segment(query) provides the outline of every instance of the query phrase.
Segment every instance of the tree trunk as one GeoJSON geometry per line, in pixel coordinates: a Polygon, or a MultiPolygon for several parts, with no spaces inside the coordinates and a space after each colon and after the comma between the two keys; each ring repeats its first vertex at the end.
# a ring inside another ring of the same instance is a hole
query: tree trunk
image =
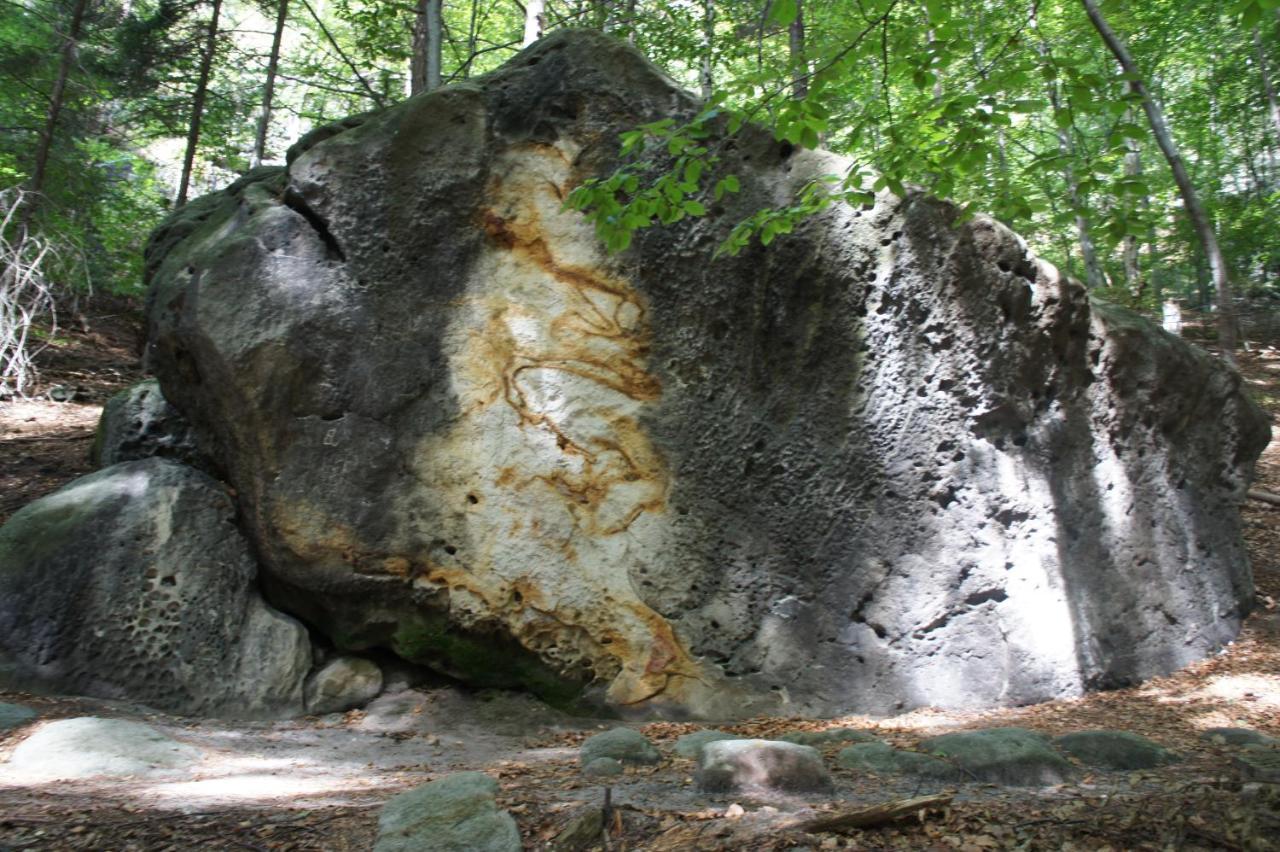
{"type": "Polygon", "coordinates": [[[532,44],[542,37],[544,24],[545,0],[525,0],[525,15],[522,47],[526,47],[532,44]]]}
{"type": "Polygon", "coordinates": [[[202,55],[197,86],[194,96],[184,161],[175,207],[182,207],[187,200],[196,152],[198,145],[210,75],[217,45],[218,24],[223,0],[214,0],[207,31],[205,47],[202,55]]]}
{"type": "Polygon", "coordinates": [[[84,17],[89,0],[78,0],[72,11],[71,21],[62,45],[58,70],[50,96],[45,124],[40,134],[32,172],[27,187],[31,194],[31,199],[24,213],[23,220],[28,223],[40,201],[56,127],[64,101],[67,80],[76,55],[84,17]]]}
{"type": "Polygon", "coordinates": [[[1276,169],[1275,152],[1280,146],[1280,104],[1268,69],[1264,47],[1259,31],[1255,27],[1253,37],[1257,52],[1259,70],[1264,91],[1267,100],[1273,133],[1272,143],[1269,147],[1272,176],[1272,180],[1276,180],[1276,169]]]}
{"type": "Polygon", "coordinates": [[[803,0],[797,0],[796,15],[789,29],[789,36],[790,58],[792,68],[793,96],[796,100],[802,100],[808,95],[808,79],[809,69],[806,54],[804,13],[803,0]]]}
{"type": "MultiPolygon", "coordinates": [[[[1140,297],[1145,287],[1140,268],[1138,240],[1134,234],[1126,234],[1123,240],[1123,254],[1126,289],[1136,297],[1140,297]]],[[[1126,151],[1124,165],[1126,177],[1137,178],[1143,175],[1140,156],[1140,145],[1136,139],[1126,137],[1125,142],[1126,151]]],[[[1126,122],[1133,123],[1134,117],[1131,111],[1126,111],[1125,118],[1126,122]]]]}
{"type": "Polygon", "coordinates": [[[415,19],[413,53],[411,63],[411,94],[434,90],[442,85],[443,22],[442,15],[442,0],[418,0],[415,19]]]}
{"type": "Polygon", "coordinates": [[[703,9],[703,52],[700,75],[701,93],[704,100],[711,97],[714,86],[713,59],[712,55],[714,43],[714,5],[713,0],[704,0],[703,9]]]}
{"type": "Polygon", "coordinates": [[[266,141],[269,128],[276,77],[283,33],[287,17],[288,0],[279,0],[278,10],[263,96],[262,111],[259,122],[251,164],[255,167],[260,166],[265,157],[266,141]]]}
{"type": "Polygon", "coordinates": [[[1108,24],[1094,0],[1081,0],[1089,19],[1124,71],[1133,89],[1140,97],[1157,143],[1169,164],[1182,199],[1208,260],[1218,303],[1218,328],[1220,349],[1224,360],[1234,364],[1237,333],[1232,289],[1228,277],[1225,260],[1208,216],[1201,204],[1160,108],[1146,86],[1140,70],[1126,48],[1108,24]]]}

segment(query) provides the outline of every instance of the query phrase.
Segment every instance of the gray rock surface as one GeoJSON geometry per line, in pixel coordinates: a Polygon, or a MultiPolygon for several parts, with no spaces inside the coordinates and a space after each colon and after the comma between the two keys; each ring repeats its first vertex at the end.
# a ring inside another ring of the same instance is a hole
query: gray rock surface
{"type": "Polygon", "coordinates": [[[134,721],[93,717],[82,717],[47,722],[19,744],[3,768],[22,780],[69,780],[99,777],[145,777],[170,774],[190,768],[201,760],[202,754],[198,748],[179,742],[150,726],[134,721]]]}
{"type": "Polygon", "coordinates": [[[678,756],[697,760],[700,756],[702,749],[710,742],[729,740],[744,739],[740,736],[722,731],[706,729],[679,736],[674,744],[674,751],[678,756]]]}
{"type": "Polygon", "coordinates": [[[876,737],[860,730],[848,728],[838,728],[821,731],[796,731],[785,733],[776,738],[782,741],[806,745],[817,746],[836,743],[861,743],[878,741],[876,737]]]}
{"type": "Polygon", "coordinates": [[[707,744],[702,750],[696,780],[699,789],[707,793],[752,792],[825,793],[833,790],[833,784],[822,762],[821,754],[813,747],[771,740],[724,740],[707,744]]]}
{"type": "Polygon", "coordinates": [[[655,764],[661,761],[661,755],[648,739],[637,731],[627,728],[616,728],[588,738],[582,743],[579,753],[580,763],[585,767],[598,758],[612,758],[624,764],[637,765],[655,764]]]}
{"type": "Polygon", "coordinates": [[[1181,759],[1169,750],[1146,738],[1130,732],[1097,730],[1070,733],[1053,739],[1053,744],[1062,751],[1076,758],[1088,766],[1119,771],[1147,769],[1177,762],[1181,759]]]}
{"type": "Polygon", "coordinates": [[[148,247],[150,357],[168,399],[188,417],[236,490],[275,599],[349,651],[378,646],[482,686],[525,687],[556,703],[599,698],[630,712],[723,718],[773,711],[817,715],[1025,703],[1131,683],[1202,657],[1234,638],[1254,596],[1237,513],[1269,426],[1230,368],[1122,310],[1095,303],[1002,225],[913,192],[859,207],[837,204],[776,241],[709,263],[711,251],[747,214],[788,201],[815,176],[850,166],[835,155],[798,149],[750,126],[728,143],[716,174],[737,174],[743,191],[712,205],[709,217],[642,231],[624,254],[607,256],[588,222],[561,207],[572,188],[617,166],[617,135],[643,121],[690,118],[699,105],[624,44],[595,32],[555,31],[499,70],[325,129],[297,148],[287,169],[263,169],[177,212],[148,247]]]}
{"type": "Polygon", "coordinates": [[[5,702],[0,702],[0,732],[25,725],[37,718],[38,714],[35,710],[24,705],[5,702]]]}
{"type": "Polygon", "coordinates": [[[626,768],[621,761],[611,757],[596,757],[583,765],[583,774],[592,777],[615,777],[624,774],[626,768]]]}
{"type": "Polygon", "coordinates": [[[340,656],[328,661],[311,675],[305,686],[305,699],[307,712],[314,714],[324,714],[344,711],[365,705],[381,692],[383,683],[382,671],[374,661],[358,657],[340,656]]]}
{"type": "Polygon", "coordinates": [[[514,818],[496,805],[497,782],[480,772],[463,772],[449,775],[395,796],[386,803],[379,816],[377,840],[373,852],[456,852],[464,849],[473,852],[520,852],[522,844],[514,818]]]}
{"type": "Polygon", "coordinates": [[[148,379],[113,395],[104,406],[91,454],[92,462],[99,467],[156,456],[171,458],[201,468],[209,463],[198,448],[195,435],[190,425],[175,408],[165,400],[156,379],[148,379]]]}
{"type": "Polygon", "coordinates": [[[908,775],[939,780],[959,780],[964,777],[964,773],[946,761],[933,756],[896,749],[883,742],[862,743],[844,748],[837,755],[837,763],[844,768],[890,775],[908,775]]]}
{"type": "Polygon", "coordinates": [[[258,717],[295,713],[302,710],[302,684],[311,662],[310,642],[303,626],[265,605],[254,584],[256,565],[234,521],[234,508],[223,487],[205,475],[170,460],[154,459],[119,464],[75,481],[18,511],[0,531],[0,683],[12,688],[34,687],[133,700],[176,713],[258,717]]]}
{"type": "Polygon", "coordinates": [[[1239,752],[1232,757],[1232,763],[1241,773],[1245,780],[1270,784],[1280,784],[1280,747],[1273,745],[1250,744],[1242,747],[1239,752]]]}
{"type": "Polygon", "coordinates": [[[1271,745],[1280,744],[1280,741],[1261,732],[1245,728],[1224,727],[1209,728],[1201,733],[1201,738],[1217,744],[1238,746],[1251,745],[1271,745]]]}
{"type": "Polygon", "coordinates": [[[923,751],[947,758],[970,780],[1018,786],[1038,786],[1064,783],[1076,774],[1071,764],[1053,749],[1046,737],[1028,730],[1017,728],[994,728],[943,735],[922,741],[919,746],[923,751]]]}

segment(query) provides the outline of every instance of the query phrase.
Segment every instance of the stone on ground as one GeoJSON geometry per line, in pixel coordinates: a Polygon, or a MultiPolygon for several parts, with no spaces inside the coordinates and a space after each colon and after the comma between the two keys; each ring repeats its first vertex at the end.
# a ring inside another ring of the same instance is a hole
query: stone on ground
{"type": "Polygon", "coordinates": [[[1261,732],[1247,728],[1225,727],[1216,727],[1204,730],[1201,734],[1201,738],[1213,743],[1221,745],[1243,746],[1248,745],[1265,745],[1280,744],[1280,741],[1261,732]]]}
{"type": "Polygon", "coordinates": [[[965,777],[978,781],[1017,786],[1039,786],[1063,783],[1075,774],[1071,764],[1054,750],[1047,737],[1026,729],[1009,727],[948,734],[921,741],[920,749],[947,758],[957,766],[965,777]]]}
{"type": "Polygon", "coordinates": [[[115,778],[160,776],[187,769],[200,761],[203,753],[197,748],[179,742],[150,726],[134,721],[93,717],[81,717],[48,722],[22,741],[13,752],[6,768],[25,779],[70,780],[103,777],[115,778]]]}
{"type": "Polygon", "coordinates": [[[592,777],[614,777],[624,774],[625,768],[622,762],[612,757],[596,757],[583,765],[583,774],[592,777]]]}
{"type": "Polygon", "coordinates": [[[940,780],[961,778],[961,773],[947,761],[928,755],[896,749],[883,742],[857,744],[844,748],[837,754],[837,762],[841,767],[887,775],[908,775],[940,780]]]}
{"type": "Polygon", "coordinates": [[[0,732],[19,727],[24,725],[35,719],[38,715],[36,711],[24,705],[4,702],[0,702],[0,732]]]}
{"type": "Polygon", "coordinates": [[[794,731],[783,734],[776,739],[803,745],[817,746],[835,743],[861,743],[878,741],[876,737],[868,733],[853,728],[838,728],[824,731],[794,731]]]}
{"type": "Polygon", "coordinates": [[[771,740],[723,740],[704,745],[697,777],[698,788],[706,793],[753,792],[824,793],[833,790],[832,781],[822,762],[821,754],[813,747],[771,740]]]}
{"type": "Polygon", "coordinates": [[[636,765],[655,764],[661,761],[661,755],[649,740],[637,731],[627,728],[617,728],[591,737],[584,741],[580,749],[580,762],[585,767],[598,758],[606,757],[612,758],[626,765],[636,765]]]}
{"type": "Polygon", "coordinates": [[[1272,745],[1249,744],[1242,747],[1232,758],[1233,765],[1240,770],[1245,780],[1273,784],[1280,784],[1280,747],[1272,745]]]}
{"type": "Polygon", "coordinates": [[[463,772],[449,775],[400,794],[387,801],[380,814],[374,852],[456,852],[461,849],[470,852],[520,852],[523,847],[517,826],[511,815],[497,806],[498,783],[481,772],[463,772]]]}
{"type": "Polygon", "coordinates": [[[169,460],[153,458],[119,464],[77,480],[19,510],[0,530],[0,686],[42,688],[140,702],[175,713],[237,717],[265,717],[301,712],[303,680],[311,664],[311,643],[303,625],[265,605],[255,586],[256,563],[236,523],[235,507],[222,486],[201,472],[169,460]]]}
{"type": "Polygon", "coordinates": [[[1181,759],[1172,752],[1147,738],[1129,732],[1100,730],[1069,733],[1054,739],[1053,743],[1057,748],[1078,759],[1087,766],[1118,771],[1148,769],[1177,762],[1181,759]]]}
{"type": "Polygon", "coordinates": [[[318,715],[344,711],[365,705],[379,694],[382,688],[383,678],[381,668],[369,659],[349,656],[340,656],[328,661],[311,676],[306,685],[305,694],[307,712],[318,715]]]}
{"type": "Polygon", "coordinates": [[[97,467],[107,467],[117,463],[159,456],[203,468],[209,463],[198,449],[196,436],[191,426],[174,407],[165,400],[156,379],[147,379],[112,396],[104,407],[91,453],[92,461],[97,467]]]}
{"type": "Polygon", "coordinates": [[[712,742],[728,740],[743,739],[743,737],[723,731],[708,729],[703,729],[677,737],[674,746],[674,751],[678,756],[697,760],[706,744],[712,742]]]}

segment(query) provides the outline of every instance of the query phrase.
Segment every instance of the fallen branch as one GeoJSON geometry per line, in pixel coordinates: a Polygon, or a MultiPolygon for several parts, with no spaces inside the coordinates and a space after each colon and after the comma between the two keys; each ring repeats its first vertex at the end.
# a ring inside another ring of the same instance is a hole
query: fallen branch
{"type": "Polygon", "coordinates": [[[1280,506],[1280,495],[1259,489],[1250,489],[1247,493],[1247,498],[1265,503],[1275,506],[1280,506]]]}
{"type": "Polygon", "coordinates": [[[953,800],[953,794],[939,794],[908,799],[894,800],[845,812],[813,819],[797,824],[796,828],[811,833],[844,831],[869,828],[905,819],[925,810],[945,807],[953,800]]]}

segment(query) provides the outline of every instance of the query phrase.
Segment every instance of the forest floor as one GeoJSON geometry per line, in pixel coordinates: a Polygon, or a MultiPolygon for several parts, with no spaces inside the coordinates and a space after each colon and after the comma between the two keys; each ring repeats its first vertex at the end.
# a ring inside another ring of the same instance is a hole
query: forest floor
{"type": "MultiPolygon", "coordinates": [[[[502,805],[514,815],[529,849],[543,849],[582,809],[601,807],[608,782],[612,787],[611,850],[960,849],[969,852],[997,849],[1280,849],[1280,800],[1275,785],[1247,784],[1232,763],[1232,751],[1199,736],[1209,726],[1244,726],[1280,737],[1280,508],[1250,500],[1243,512],[1259,601],[1240,638],[1219,655],[1134,688],[1026,707],[976,712],[921,710],[891,718],[848,717],[836,720],[762,718],[722,727],[736,733],[767,737],[795,729],[860,728],[902,748],[935,734],[982,727],[1019,726],[1054,735],[1099,727],[1141,733],[1183,754],[1184,762],[1157,770],[1128,773],[1085,773],[1075,782],[1043,789],[961,784],[949,806],[923,816],[851,834],[805,833],[795,825],[801,817],[942,790],[835,770],[838,793],[822,801],[701,795],[692,787],[693,761],[670,756],[670,741],[698,726],[663,722],[639,726],[667,755],[662,764],[604,782],[583,777],[577,766],[576,745],[608,723],[563,716],[519,695],[468,692],[446,684],[385,695],[364,711],[268,723],[234,723],[173,717],[125,703],[0,692],[0,701],[21,702],[39,711],[41,721],[87,715],[138,719],[204,750],[197,768],[181,776],[30,784],[0,773],[0,850],[370,850],[380,805],[393,794],[456,769],[480,769],[500,780],[502,805]]],[[[87,325],[62,328],[38,360],[43,374],[37,392],[72,399],[0,402],[0,523],[24,504],[91,470],[87,457],[100,408],[112,393],[140,379],[141,308],[127,299],[100,297],[83,308],[87,325]]],[[[1265,349],[1241,355],[1241,369],[1262,404],[1280,415],[1280,351],[1265,349]]],[[[1280,429],[1258,465],[1257,486],[1280,494],[1280,429]]],[[[0,759],[4,759],[27,731],[0,731],[0,759]]]]}

